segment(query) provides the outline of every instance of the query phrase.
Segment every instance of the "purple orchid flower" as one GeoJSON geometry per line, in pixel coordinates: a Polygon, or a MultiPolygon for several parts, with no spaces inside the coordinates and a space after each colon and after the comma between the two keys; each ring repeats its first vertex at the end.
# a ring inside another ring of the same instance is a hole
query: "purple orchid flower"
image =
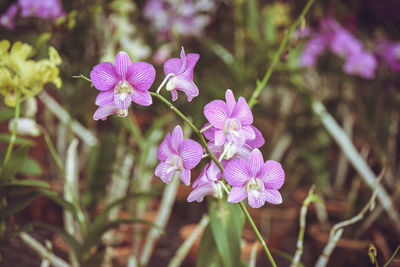
{"type": "Polygon", "coordinates": [[[6,13],[1,16],[0,19],[0,25],[1,25],[7,29],[9,30],[13,30],[15,27],[14,20],[16,15],[18,11],[18,8],[16,4],[13,4],[7,9],[6,13]]]}
{"type": "Polygon", "coordinates": [[[21,17],[28,17],[33,16],[35,17],[51,19],[55,20],[65,15],[65,13],[62,8],[61,2],[58,0],[43,0],[39,1],[35,0],[18,0],[18,4],[21,8],[21,17]]]}
{"type": "Polygon", "coordinates": [[[181,50],[180,58],[172,58],[165,62],[164,67],[163,66],[165,75],[169,75],[173,76],[169,78],[166,88],[169,91],[171,91],[173,101],[177,100],[178,96],[177,90],[184,92],[187,96],[188,101],[191,102],[193,98],[199,94],[199,90],[193,81],[193,70],[196,64],[199,59],[199,54],[195,54],[191,53],[186,56],[183,46],[181,50]]]}
{"type": "Polygon", "coordinates": [[[95,104],[99,106],[99,108],[94,115],[94,120],[102,119],[104,120],[107,116],[115,113],[122,117],[127,116],[127,110],[131,103],[131,101],[144,106],[148,106],[152,104],[152,99],[148,90],[154,82],[155,76],[155,69],[151,64],[144,62],[138,62],[132,63],[127,53],[123,52],[119,52],[115,59],[114,64],[107,62],[100,63],[94,67],[90,74],[91,79],[94,86],[101,91],[96,98],[95,104]]]}
{"type": "Polygon", "coordinates": [[[258,208],[263,206],[267,202],[274,204],[278,204],[282,203],[282,197],[278,190],[283,185],[285,177],[281,164],[275,161],[271,160],[264,162],[262,154],[258,149],[254,149],[248,161],[242,160],[234,160],[229,162],[225,168],[223,173],[226,180],[232,187],[227,200],[232,203],[242,202],[247,196],[249,205],[254,208],[258,208]]]}
{"type": "Polygon", "coordinates": [[[357,75],[367,79],[373,78],[375,74],[376,60],[373,54],[365,50],[363,44],[348,31],[344,28],[332,17],[328,17],[322,21],[320,29],[311,40],[308,41],[299,59],[299,65],[302,66],[310,67],[314,66],[317,59],[326,49],[327,47],[335,54],[345,60],[345,64],[342,66],[345,73],[353,75],[357,75]]]}
{"type": "Polygon", "coordinates": [[[161,178],[162,181],[168,184],[171,180],[174,173],[179,173],[181,181],[186,185],[190,185],[191,172],[190,170],[196,166],[200,161],[203,154],[203,150],[200,144],[190,139],[183,140],[183,134],[180,126],[175,126],[171,136],[169,132],[158,148],[157,157],[161,161],[156,168],[155,175],[161,178]]]}
{"type": "Polygon", "coordinates": [[[222,174],[219,168],[215,163],[216,162],[211,161],[211,162],[207,164],[200,175],[193,184],[192,186],[194,190],[190,193],[187,199],[188,202],[194,202],[192,201],[202,202],[205,196],[209,195],[218,198],[222,198],[223,194],[222,193],[222,189],[221,185],[219,181],[222,175],[222,174]]]}
{"type": "Polygon", "coordinates": [[[237,103],[232,91],[228,89],[225,94],[226,102],[219,100],[215,100],[207,104],[204,108],[204,114],[207,119],[215,129],[214,136],[215,146],[223,146],[226,142],[230,142],[240,146],[244,144],[247,140],[251,140],[256,137],[253,128],[250,126],[253,122],[253,115],[246,101],[243,97],[240,96],[237,103]]]}

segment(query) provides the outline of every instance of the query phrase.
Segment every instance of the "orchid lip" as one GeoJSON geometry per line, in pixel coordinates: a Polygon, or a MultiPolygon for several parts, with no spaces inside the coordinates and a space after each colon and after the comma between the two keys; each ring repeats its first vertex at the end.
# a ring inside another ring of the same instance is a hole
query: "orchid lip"
{"type": "Polygon", "coordinates": [[[253,177],[254,178],[250,178],[246,185],[246,187],[247,191],[259,191],[264,189],[264,187],[261,180],[253,177]]]}

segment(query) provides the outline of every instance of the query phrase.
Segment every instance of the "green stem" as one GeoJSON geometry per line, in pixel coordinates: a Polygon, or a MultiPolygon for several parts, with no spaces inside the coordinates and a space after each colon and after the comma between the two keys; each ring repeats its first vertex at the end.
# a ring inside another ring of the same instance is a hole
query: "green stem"
{"type": "Polygon", "coordinates": [[[263,247],[266,254],[272,266],[275,267],[277,266],[266,244],[258,229],[253,220],[247,209],[243,203],[244,202],[240,202],[239,204],[242,209],[242,210],[250,224],[257,237],[261,243],[262,247],[263,247]]]}
{"type": "MultiPolygon", "coordinates": [[[[64,173],[64,167],[62,162],[56,151],[56,150],[46,129],[45,128],[40,126],[40,129],[44,137],[44,139],[48,147],[49,151],[51,155],[55,161],[58,168],[63,175],[64,173]]],[[[64,176],[63,177],[64,179],[64,176]]]]}
{"type": "Polygon", "coordinates": [[[388,261],[389,262],[387,262],[382,266],[385,267],[389,266],[389,265],[394,259],[397,253],[400,249],[400,244],[396,249],[391,257],[388,261]]]}
{"type": "Polygon", "coordinates": [[[272,60],[271,64],[261,82],[257,82],[257,86],[251,97],[249,101],[249,105],[251,109],[257,102],[257,99],[262,90],[264,89],[273,72],[283,53],[290,36],[291,36],[295,29],[299,26],[305,15],[307,13],[311,6],[314,1],[315,0],[308,0],[307,4],[306,5],[301,13],[297,19],[290,27],[286,32],[282,40],[277,52],[275,54],[272,60]]]}
{"type": "Polygon", "coordinates": [[[17,130],[19,117],[20,115],[20,94],[17,90],[16,95],[16,103],[14,120],[12,132],[10,142],[7,149],[6,155],[3,162],[3,168],[5,167],[9,160],[11,155],[14,144],[15,143],[17,130]]]}
{"type": "MultiPolygon", "coordinates": [[[[210,157],[217,165],[223,174],[223,167],[221,163],[211,152],[203,135],[197,127],[193,125],[193,123],[179,110],[173,105],[169,101],[159,94],[152,92],[150,92],[151,95],[156,97],[159,99],[178,115],[181,118],[186,122],[199,137],[203,146],[210,157]]],[[[243,211],[247,219],[250,223],[252,228],[256,234],[263,247],[266,254],[273,267],[277,267],[268,248],[264,240],[244,204],[241,201],[239,204],[243,211]]]]}

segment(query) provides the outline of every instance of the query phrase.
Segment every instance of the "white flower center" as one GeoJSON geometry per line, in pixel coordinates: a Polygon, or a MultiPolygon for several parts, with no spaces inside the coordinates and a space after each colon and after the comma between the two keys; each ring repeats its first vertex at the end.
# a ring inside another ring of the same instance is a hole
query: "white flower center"
{"type": "Polygon", "coordinates": [[[253,191],[259,192],[264,190],[264,185],[262,181],[260,179],[252,177],[247,183],[246,186],[246,190],[255,192],[253,191]]]}
{"type": "Polygon", "coordinates": [[[226,135],[232,134],[233,135],[237,137],[239,136],[239,132],[241,131],[241,123],[239,120],[232,118],[227,120],[226,120],[224,124],[223,131],[225,134],[226,135]]]}
{"type": "Polygon", "coordinates": [[[181,158],[177,155],[171,155],[167,157],[166,163],[171,167],[168,170],[168,172],[177,171],[182,171],[183,169],[183,163],[181,158]]]}
{"type": "Polygon", "coordinates": [[[115,86],[114,91],[116,95],[121,101],[125,100],[126,97],[132,93],[133,89],[133,88],[126,80],[122,80],[124,81],[121,81],[115,86]]]}

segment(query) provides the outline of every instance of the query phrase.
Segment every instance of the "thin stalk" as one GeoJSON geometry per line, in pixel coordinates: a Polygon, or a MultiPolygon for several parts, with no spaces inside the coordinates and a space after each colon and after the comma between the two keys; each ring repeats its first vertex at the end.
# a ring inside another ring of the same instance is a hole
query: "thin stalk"
{"type": "Polygon", "coordinates": [[[158,93],[159,95],[160,91],[165,84],[171,76],[176,76],[172,73],[170,73],[167,75],[166,76],[156,91],[157,95],[158,93]]]}
{"type": "Polygon", "coordinates": [[[16,95],[16,103],[14,120],[12,132],[10,142],[8,146],[7,150],[3,163],[3,169],[9,161],[12,151],[16,138],[17,129],[18,125],[18,121],[20,116],[20,94],[17,90],[16,95]]]}
{"type": "MultiPolygon", "coordinates": [[[[65,172],[63,164],[59,156],[56,151],[54,144],[53,144],[49,135],[47,131],[48,130],[41,126],[39,126],[40,129],[44,137],[44,139],[48,147],[50,153],[56,163],[57,166],[62,174],[65,172]]],[[[64,178],[65,178],[63,174],[62,176],[64,178]]]]}
{"type": "Polygon", "coordinates": [[[249,105],[251,109],[257,102],[257,99],[261,92],[265,87],[271,76],[283,53],[289,39],[289,38],[297,27],[300,25],[303,20],[306,13],[307,13],[311,6],[314,1],[315,0],[309,0],[301,13],[297,19],[290,27],[286,32],[282,40],[277,52],[275,54],[272,60],[271,64],[266,73],[262,81],[257,83],[257,86],[251,97],[249,101],[249,105]]]}
{"type": "Polygon", "coordinates": [[[244,202],[240,202],[239,204],[242,209],[242,210],[250,224],[257,237],[261,243],[262,247],[263,247],[266,254],[272,266],[275,267],[277,266],[264,240],[259,231],[252,218],[247,209],[243,203],[244,202]]]}
{"type": "Polygon", "coordinates": [[[396,255],[400,248],[400,244],[396,249],[391,257],[388,261],[389,262],[387,262],[382,266],[385,267],[389,266],[389,265],[394,259],[396,255]]]}
{"type": "Polygon", "coordinates": [[[291,264],[290,267],[295,267],[299,266],[301,257],[303,253],[303,243],[306,226],[306,219],[307,211],[309,204],[315,201],[315,196],[313,193],[315,188],[314,184],[310,189],[308,194],[306,198],[303,202],[300,212],[300,216],[299,220],[300,228],[297,241],[297,248],[291,264]]]}

